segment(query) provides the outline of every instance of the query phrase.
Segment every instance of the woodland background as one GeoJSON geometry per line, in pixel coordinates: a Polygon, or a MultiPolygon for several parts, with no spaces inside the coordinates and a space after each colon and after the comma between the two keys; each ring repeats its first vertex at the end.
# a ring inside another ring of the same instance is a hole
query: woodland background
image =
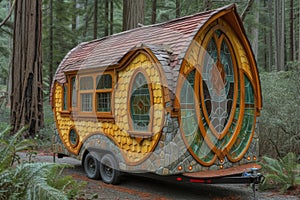
{"type": "MultiPolygon", "coordinates": [[[[45,119],[31,136],[38,136],[47,141],[54,132],[53,125],[54,125],[52,113],[49,105],[49,91],[55,70],[67,52],[81,42],[103,37],[136,27],[137,22],[146,25],[162,22],[182,16],[193,14],[233,3],[237,4],[239,13],[242,17],[245,28],[256,58],[260,74],[263,96],[263,110],[261,114],[259,127],[260,137],[260,154],[277,157],[281,157],[290,152],[295,152],[299,157],[300,153],[300,72],[300,2],[296,0],[175,0],[138,0],[132,5],[130,0],[42,0],[41,31],[42,41],[42,75],[44,107],[41,109],[45,119]],[[126,20],[129,15],[136,15],[141,21],[134,22],[126,20]],[[134,7],[138,12],[128,12],[134,7]]],[[[13,37],[14,25],[14,13],[12,7],[18,0],[0,0],[0,106],[0,127],[7,126],[10,122],[11,111],[10,107],[11,81],[14,77],[12,71],[13,66],[12,59],[14,41],[13,37]],[[6,22],[5,18],[11,14],[11,16],[6,22]]]]}

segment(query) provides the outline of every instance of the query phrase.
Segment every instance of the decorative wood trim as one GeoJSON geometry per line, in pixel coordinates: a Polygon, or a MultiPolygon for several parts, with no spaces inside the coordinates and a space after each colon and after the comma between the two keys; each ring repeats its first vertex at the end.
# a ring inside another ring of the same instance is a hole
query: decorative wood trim
{"type": "Polygon", "coordinates": [[[69,130],[68,137],[68,141],[70,145],[72,148],[76,148],[78,146],[80,139],[80,137],[77,130],[75,126],[72,126],[69,130]],[[74,130],[76,134],[77,138],[76,136],[76,140],[75,144],[72,144],[70,136],[70,134],[72,130],[74,130]]]}

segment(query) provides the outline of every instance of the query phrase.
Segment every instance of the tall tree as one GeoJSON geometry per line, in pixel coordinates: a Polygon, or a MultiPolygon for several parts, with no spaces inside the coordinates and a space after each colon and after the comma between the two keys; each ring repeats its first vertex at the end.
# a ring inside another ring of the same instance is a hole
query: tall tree
{"type": "Polygon", "coordinates": [[[114,28],[113,30],[114,25],[113,27],[114,23],[114,4],[113,0],[110,0],[110,33],[112,36],[113,32],[114,28]]]}
{"type": "Polygon", "coordinates": [[[275,64],[277,71],[279,71],[284,70],[285,60],[285,48],[284,50],[285,44],[285,1],[281,1],[277,0],[275,2],[275,17],[274,15],[275,21],[275,38],[276,38],[275,42],[276,46],[275,51],[275,64]]]}
{"type": "MultiPolygon", "coordinates": [[[[52,84],[54,70],[52,69],[54,68],[53,65],[53,47],[54,46],[53,43],[53,0],[49,0],[49,18],[49,92],[51,89],[51,82],[52,84]]],[[[72,28],[73,30],[73,26],[72,24],[72,28]]]]}
{"type": "Polygon", "coordinates": [[[123,31],[135,28],[139,27],[138,26],[138,24],[144,24],[145,13],[144,8],[144,0],[123,0],[123,31]]]}
{"type": "Polygon", "coordinates": [[[105,15],[104,22],[105,23],[104,30],[104,35],[107,36],[109,35],[109,0],[105,0],[105,13],[104,11],[105,15]]]}
{"type": "Polygon", "coordinates": [[[212,0],[205,0],[204,5],[205,6],[204,10],[211,10],[212,8],[212,0]]]}
{"type": "Polygon", "coordinates": [[[295,57],[295,53],[294,36],[294,0],[290,0],[290,21],[289,19],[290,23],[290,52],[291,50],[290,55],[290,61],[294,61],[295,57]]]}
{"type": "Polygon", "coordinates": [[[298,29],[299,27],[298,34],[299,34],[298,39],[298,44],[299,42],[298,47],[298,60],[300,63],[300,4],[299,6],[299,10],[298,13],[299,11],[298,18],[299,16],[298,25],[298,29]]]}
{"type": "Polygon", "coordinates": [[[181,13],[181,5],[180,0],[176,0],[176,18],[180,17],[181,13]]]}
{"type": "Polygon", "coordinates": [[[152,10],[151,17],[152,15],[151,22],[153,24],[157,23],[156,22],[157,14],[156,15],[157,9],[157,0],[152,0],[152,10]]]}
{"type": "Polygon", "coordinates": [[[273,69],[272,70],[273,62],[273,52],[271,51],[273,48],[273,30],[272,26],[273,28],[272,12],[273,8],[272,1],[270,1],[268,0],[268,8],[269,12],[268,17],[268,22],[269,26],[268,31],[268,36],[269,34],[268,41],[268,71],[272,71],[273,69]]]}
{"type": "Polygon", "coordinates": [[[93,39],[96,39],[98,34],[98,28],[97,30],[98,24],[98,0],[94,0],[94,24],[93,35],[93,39]]]}
{"type": "Polygon", "coordinates": [[[24,1],[17,1],[15,6],[14,31],[14,38],[12,63],[12,75],[13,73],[11,100],[11,124],[13,128],[13,132],[15,132],[23,126],[28,126],[28,136],[33,137],[44,124],[43,111],[43,95],[42,72],[42,65],[41,26],[42,13],[41,8],[42,1],[22,0],[24,1]]]}

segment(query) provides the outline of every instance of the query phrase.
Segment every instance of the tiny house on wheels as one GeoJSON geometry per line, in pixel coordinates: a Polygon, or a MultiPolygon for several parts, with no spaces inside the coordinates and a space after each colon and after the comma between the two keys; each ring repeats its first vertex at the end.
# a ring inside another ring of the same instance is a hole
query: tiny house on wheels
{"type": "Polygon", "coordinates": [[[258,143],[257,122],[262,106],[262,100],[259,76],[254,56],[234,4],[224,7],[158,24],[142,27],[80,44],[70,51],[59,65],[54,78],[51,94],[51,102],[56,122],[56,135],[53,146],[54,152],[61,156],[71,156],[81,160],[88,178],[100,178],[107,183],[117,184],[122,171],[134,173],[148,172],[168,178],[176,176],[178,181],[205,182],[210,183],[220,177],[248,172],[250,168],[261,168],[256,163],[258,152],[258,143]]]}

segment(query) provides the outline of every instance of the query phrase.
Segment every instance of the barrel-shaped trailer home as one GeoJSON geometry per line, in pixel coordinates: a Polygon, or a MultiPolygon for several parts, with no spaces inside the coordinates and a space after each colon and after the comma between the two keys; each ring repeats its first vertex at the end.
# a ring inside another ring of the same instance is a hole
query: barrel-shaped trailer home
{"type": "Polygon", "coordinates": [[[258,135],[256,127],[262,104],[260,83],[256,62],[240,18],[237,13],[235,4],[217,9],[153,25],[140,27],[135,29],[88,42],[81,43],[69,52],[59,65],[54,78],[51,95],[51,102],[56,122],[56,136],[54,140],[54,152],[61,156],[66,155],[81,159],[88,178],[100,178],[107,183],[118,183],[120,172],[149,172],[160,175],[183,175],[196,183],[199,178],[221,176],[244,172],[253,167],[260,167],[255,164],[258,154],[258,135]]]}

